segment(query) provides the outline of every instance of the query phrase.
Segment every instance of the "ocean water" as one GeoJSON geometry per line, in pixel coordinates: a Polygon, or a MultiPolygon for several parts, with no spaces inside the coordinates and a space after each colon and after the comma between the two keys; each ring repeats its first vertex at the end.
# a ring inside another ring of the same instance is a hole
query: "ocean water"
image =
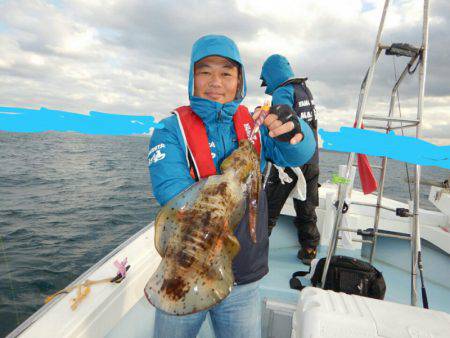
{"type": "MultiPolygon", "coordinates": [[[[68,133],[0,133],[0,337],[4,336],[43,305],[46,296],[63,288],[127,238],[152,221],[158,210],[158,205],[152,196],[147,166],[148,137],[91,136],[68,133]]],[[[386,196],[405,201],[409,198],[404,164],[390,160],[385,191],[386,196]]],[[[337,165],[346,163],[347,154],[322,151],[320,159],[321,170],[320,183],[330,179],[333,173],[337,173],[337,165]]],[[[423,170],[423,177],[441,181],[450,176],[449,170],[426,166],[423,170]]],[[[421,196],[422,207],[432,208],[431,204],[426,200],[429,188],[423,187],[421,196]]],[[[414,169],[410,166],[411,175],[414,169]]]]}

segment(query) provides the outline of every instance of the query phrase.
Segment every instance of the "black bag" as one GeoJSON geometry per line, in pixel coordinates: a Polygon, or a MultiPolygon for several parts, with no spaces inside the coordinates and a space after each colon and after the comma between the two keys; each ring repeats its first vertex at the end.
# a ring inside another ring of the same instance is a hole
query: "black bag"
{"type": "MultiPolygon", "coordinates": [[[[333,256],[331,259],[324,288],[330,290],[363,296],[378,299],[384,299],[386,289],[386,285],[382,273],[369,263],[355,258],[343,256],[333,256]]],[[[311,278],[311,282],[313,286],[317,286],[321,281],[323,271],[325,263],[325,258],[321,258],[318,262],[311,278]]],[[[297,277],[304,276],[310,272],[302,271],[297,271],[292,276],[290,283],[291,288],[300,290],[304,288],[300,281],[297,277]]]]}

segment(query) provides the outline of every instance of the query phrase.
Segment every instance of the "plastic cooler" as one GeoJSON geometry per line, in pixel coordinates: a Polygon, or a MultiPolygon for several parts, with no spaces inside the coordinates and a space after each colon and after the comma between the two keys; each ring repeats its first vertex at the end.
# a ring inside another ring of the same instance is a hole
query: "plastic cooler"
{"type": "Polygon", "coordinates": [[[302,290],[297,307],[293,315],[292,328],[292,338],[339,337],[351,338],[356,337],[390,337],[394,338],[411,337],[420,338],[443,337],[450,338],[450,315],[444,312],[429,310],[411,306],[384,301],[309,287],[302,290]]]}

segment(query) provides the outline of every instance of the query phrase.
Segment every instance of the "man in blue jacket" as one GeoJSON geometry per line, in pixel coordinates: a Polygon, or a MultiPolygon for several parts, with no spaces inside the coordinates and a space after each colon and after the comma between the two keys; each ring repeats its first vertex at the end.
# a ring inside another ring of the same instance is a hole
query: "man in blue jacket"
{"type": "MultiPolygon", "coordinates": [[[[202,173],[202,153],[197,157],[191,148],[189,139],[186,135],[189,131],[180,119],[180,110],[191,110],[206,128],[208,153],[216,172],[220,174],[220,163],[238,147],[235,116],[243,108],[239,105],[246,95],[245,73],[238,49],[234,42],[225,36],[209,35],[201,38],[194,44],[192,49],[188,89],[190,106],[179,109],[171,116],[161,121],[164,125],[163,129],[155,130],[150,142],[149,151],[149,165],[151,182],[154,194],[160,204],[164,205],[175,196],[193,184],[199,178],[205,177],[202,173]]],[[[216,337],[260,337],[260,318],[259,281],[268,271],[267,201],[264,192],[261,190],[258,208],[257,243],[253,243],[247,230],[248,213],[244,217],[234,232],[242,248],[233,261],[233,271],[235,279],[235,286],[229,295],[221,302],[208,310],[184,316],[172,316],[156,308],[154,337],[195,337],[199,331],[207,313],[210,314],[216,337]]],[[[269,114],[260,130],[261,170],[266,166],[266,158],[283,166],[297,166],[307,162],[314,152],[315,146],[314,136],[308,125],[296,118],[282,123],[275,114],[269,114]],[[288,143],[279,141],[274,138],[287,133],[293,134],[288,143]]]]}
{"type": "MultiPolygon", "coordinates": [[[[312,95],[305,83],[307,78],[296,78],[288,61],[284,56],[275,53],[264,62],[261,74],[262,86],[266,86],[265,93],[272,96],[272,105],[286,105],[292,108],[300,119],[306,122],[313,129],[316,140],[316,149],[314,155],[308,162],[300,168],[305,178],[306,184],[306,200],[293,199],[294,208],[296,212],[294,223],[297,228],[298,238],[301,247],[297,256],[303,263],[309,265],[317,253],[317,247],[320,241],[320,234],[316,226],[317,218],[315,210],[319,202],[318,192],[319,162],[317,142],[317,123],[312,95]]],[[[277,168],[272,167],[266,186],[266,191],[268,199],[269,235],[276,223],[284,204],[297,182],[297,176],[291,168],[284,168],[285,173],[293,180],[284,184],[280,181],[277,168]]]]}

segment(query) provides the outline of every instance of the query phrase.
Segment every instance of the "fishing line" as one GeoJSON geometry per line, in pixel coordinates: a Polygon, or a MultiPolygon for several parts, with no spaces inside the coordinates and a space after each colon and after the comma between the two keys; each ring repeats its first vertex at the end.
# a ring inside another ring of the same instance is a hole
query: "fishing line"
{"type": "MultiPolygon", "coordinates": [[[[407,176],[408,188],[410,200],[412,200],[412,195],[410,181],[410,176],[409,174],[408,163],[404,161],[406,173],[407,176]]],[[[402,116],[401,111],[401,107],[399,95],[400,95],[399,90],[399,88],[396,89],[397,97],[397,101],[399,113],[399,117],[401,118],[402,116]]],[[[397,77],[397,70],[396,65],[395,58],[396,57],[392,56],[394,71],[395,80],[397,83],[398,78],[397,77]]],[[[401,121],[400,120],[401,130],[402,136],[404,136],[403,122],[401,121]]]]}
{"type": "Polygon", "coordinates": [[[0,247],[5,265],[7,277],[9,284],[12,296],[14,312],[15,312],[16,320],[16,325],[19,325],[20,323],[19,315],[17,307],[16,298],[15,294],[16,294],[12,281],[10,268],[9,267],[8,260],[6,254],[5,247],[3,241],[3,237],[0,233],[0,247]]]}

